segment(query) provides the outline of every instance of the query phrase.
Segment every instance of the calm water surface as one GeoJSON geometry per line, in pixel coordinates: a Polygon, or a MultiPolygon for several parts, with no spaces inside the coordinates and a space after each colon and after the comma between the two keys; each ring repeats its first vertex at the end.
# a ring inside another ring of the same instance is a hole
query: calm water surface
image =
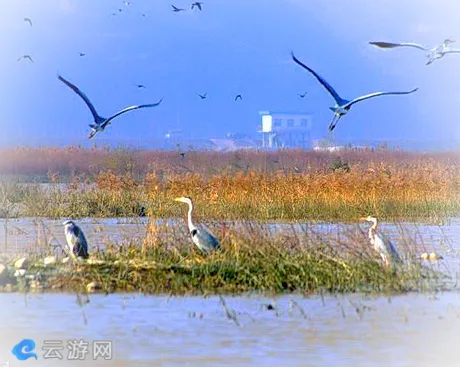
{"type": "Polygon", "coordinates": [[[82,308],[76,302],[76,294],[28,294],[0,294],[0,360],[9,360],[11,365],[89,365],[95,363],[89,355],[86,361],[69,361],[65,359],[68,353],[67,347],[63,349],[64,360],[44,360],[42,348],[45,340],[62,340],[65,347],[68,339],[83,339],[90,342],[100,339],[113,341],[113,361],[98,360],[96,364],[109,365],[357,365],[399,365],[458,365],[460,361],[458,338],[460,334],[460,294],[451,292],[440,294],[409,294],[401,296],[389,296],[370,297],[362,294],[305,298],[296,294],[273,298],[259,296],[225,297],[228,308],[235,314],[238,325],[228,317],[218,297],[185,297],[147,296],[136,294],[89,295],[90,301],[82,308]],[[35,339],[39,360],[17,361],[10,352],[13,345],[25,337],[35,339]],[[266,310],[268,302],[274,306],[275,310],[266,310]],[[83,313],[88,321],[85,325],[83,313]]]}

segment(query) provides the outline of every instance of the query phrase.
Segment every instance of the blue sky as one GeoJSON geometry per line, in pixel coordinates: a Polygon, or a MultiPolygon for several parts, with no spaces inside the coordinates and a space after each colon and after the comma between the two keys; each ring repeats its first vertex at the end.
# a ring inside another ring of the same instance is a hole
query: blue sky
{"type": "Polygon", "coordinates": [[[383,90],[408,90],[419,86],[417,94],[399,97],[381,97],[358,104],[338,124],[335,135],[337,139],[460,139],[458,108],[460,104],[460,55],[448,55],[427,67],[422,51],[407,49],[381,50],[366,44],[372,40],[419,42],[431,47],[448,38],[460,41],[460,3],[453,1],[407,0],[204,0],[202,12],[189,10],[192,1],[132,0],[130,7],[117,0],[2,0],[0,19],[0,91],[2,98],[0,113],[1,134],[0,144],[18,144],[59,142],[65,144],[85,142],[92,116],[82,101],[56,78],[57,71],[84,90],[104,117],[128,105],[155,102],[164,97],[161,107],[136,111],[119,118],[96,139],[143,141],[161,137],[170,129],[182,129],[197,138],[224,135],[229,132],[255,133],[260,125],[259,110],[304,110],[314,114],[314,138],[326,137],[333,100],[311,75],[291,61],[290,51],[328,80],[344,98],[350,99],[366,93],[383,90]],[[36,63],[15,60],[25,54],[30,54],[36,63]],[[187,10],[176,14],[170,10],[172,3],[187,10]],[[243,102],[234,103],[234,95],[243,94],[243,102]],[[196,93],[208,93],[208,99],[200,100],[196,93]],[[306,99],[300,99],[297,93],[308,91],[306,99]],[[24,16],[32,18],[33,26],[23,21],[24,16]],[[135,84],[144,84],[147,89],[138,89],[135,84]]]}

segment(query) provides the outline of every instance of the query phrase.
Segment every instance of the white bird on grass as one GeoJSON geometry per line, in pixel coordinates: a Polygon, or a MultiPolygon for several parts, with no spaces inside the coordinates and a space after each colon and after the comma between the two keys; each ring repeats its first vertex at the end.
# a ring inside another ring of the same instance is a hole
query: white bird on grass
{"type": "Polygon", "coordinates": [[[67,220],[62,223],[65,227],[65,235],[70,255],[74,258],[79,257],[84,258],[88,258],[88,245],[85,236],[83,232],[72,220],[67,220]]]}
{"type": "Polygon", "coordinates": [[[362,221],[372,222],[372,225],[369,229],[369,240],[375,251],[379,253],[385,266],[389,267],[387,266],[398,264],[402,264],[403,262],[395,247],[391,241],[387,237],[382,234],[377,234],[377,218],[370,216],[360,218],[361,222],[362,221]]]}
{"type": "Polygon", "coordinates": [[[219,240],[207,229],[202,225],[197,226],[193,224],[192,219],[193,203],[191,197],[181,197],[175,198],[175,202],[176,201],[188,204],[189,207],[188,212],[188,226],[191,237],[193,242],[203,253],[208,253],[221,247],[219,240]]]}

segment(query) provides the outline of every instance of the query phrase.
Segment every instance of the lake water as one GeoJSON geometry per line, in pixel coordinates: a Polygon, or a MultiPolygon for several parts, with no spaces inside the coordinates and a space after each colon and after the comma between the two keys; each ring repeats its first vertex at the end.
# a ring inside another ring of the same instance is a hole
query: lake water
{"type": "MultiPolygon", "coordinates": [[[[352,365],[359,366],[460,365],[460,350],[457,346],[460,333],[460,293],[453,291],[436,294],[413,293],[397,296],[369,296],[358,294],[306,298],[299,295],[288,295],[273,297],[258,295],[232,297],[225,296],[230,318],[218,297],[185,297],[147,296],[140,294],[92,294],[82,308],[78,303],[76,294],[30,294],[8,293],[0,294],[0,363],[8,361],[11,366],[82,365],[235,365],[352,365]],[[39,360],[18,361],[11,352],[12,347],[24,338],[34,339],[39,360]],[[81,339],[90,344],[86,360],[67,360],[67,341],[81,339]],[[97,340],[112,341],[112,360],[94,360],[92,343],[97,340]],[[44,358],[49,339],[61,341],[63,360],[44,358]],[[273,310],[266,309],[268,304],[274,306],[273,310]]],[[[381,230],[391,236],[397,245],[417,244],[429,250],[441,253],[445,258],[434,266],[458,279],[460,239],[460,221],[453,219],[444,226],[413,224],[381,224],[381,230]]],[[[50,248],[46,244],[64,243],[62,220],[39,220],[25,218],[10,220],[0,228],[0,246],[8,253],[43,252],[50,248]]],[[[92,248],[102,246],[108,241],[118,243],[145,236],[148,219],[83,219],[76,222],[84,229],[92,248]]],[[[356,236],[366,239],[368,226],[352,224],[322,224],[308,224],[310,230],[329,237],[356,236]]],[[[266,224],[268,231],[293,231],[290,225],[266,224]]],[[[186,229],[183,219],[169,221],[175,228],[186,229]]]]}
{"type": "Polygon", "coordinates": [[[89,302],[82,308],[76,302],[76,294],[0,294],[0,361],[9,360],[10,366],[79,365],[217,365],[310,365],[401,366],[458,365],[460,361],[458,338],[460,334],[460,293],[449,292],[441,294],[408,294],[400,296],[366,296],[361,294],[304,298],[298,295],[287,295],[273,298],[259,295],[232,297],[225,297],[226,306],[235,316],[236,321],[228,318],[219,298],[150,296],[135,294],[89,295],[89,302]],[[35,340],[38,360],[32,358],[21,362],[12,355],[10,348],[25,337],[35,340]],[[75,339],[90,343],[86,361],[68,360],[67,342],[75,339]],[[112,360],[92,360],[93,344],[95,340],[112,340],[112,360]],[[63,360],[43,358],[48,345],[45,340],[61,340],[63,360]],[[267,310],[266,304],[272,304],[275,309],[267,310]]]}

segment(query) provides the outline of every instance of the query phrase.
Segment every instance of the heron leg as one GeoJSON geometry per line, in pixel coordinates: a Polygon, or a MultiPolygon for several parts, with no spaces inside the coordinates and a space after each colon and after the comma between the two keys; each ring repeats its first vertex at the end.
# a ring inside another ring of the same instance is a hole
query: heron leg
{"type": "Polygon", "coordinates": [[[329,131],[332,132],[337,124],[341,117],[342,116],[338,114],[334,114],[334,116],[329,126],[329,131]]]}

